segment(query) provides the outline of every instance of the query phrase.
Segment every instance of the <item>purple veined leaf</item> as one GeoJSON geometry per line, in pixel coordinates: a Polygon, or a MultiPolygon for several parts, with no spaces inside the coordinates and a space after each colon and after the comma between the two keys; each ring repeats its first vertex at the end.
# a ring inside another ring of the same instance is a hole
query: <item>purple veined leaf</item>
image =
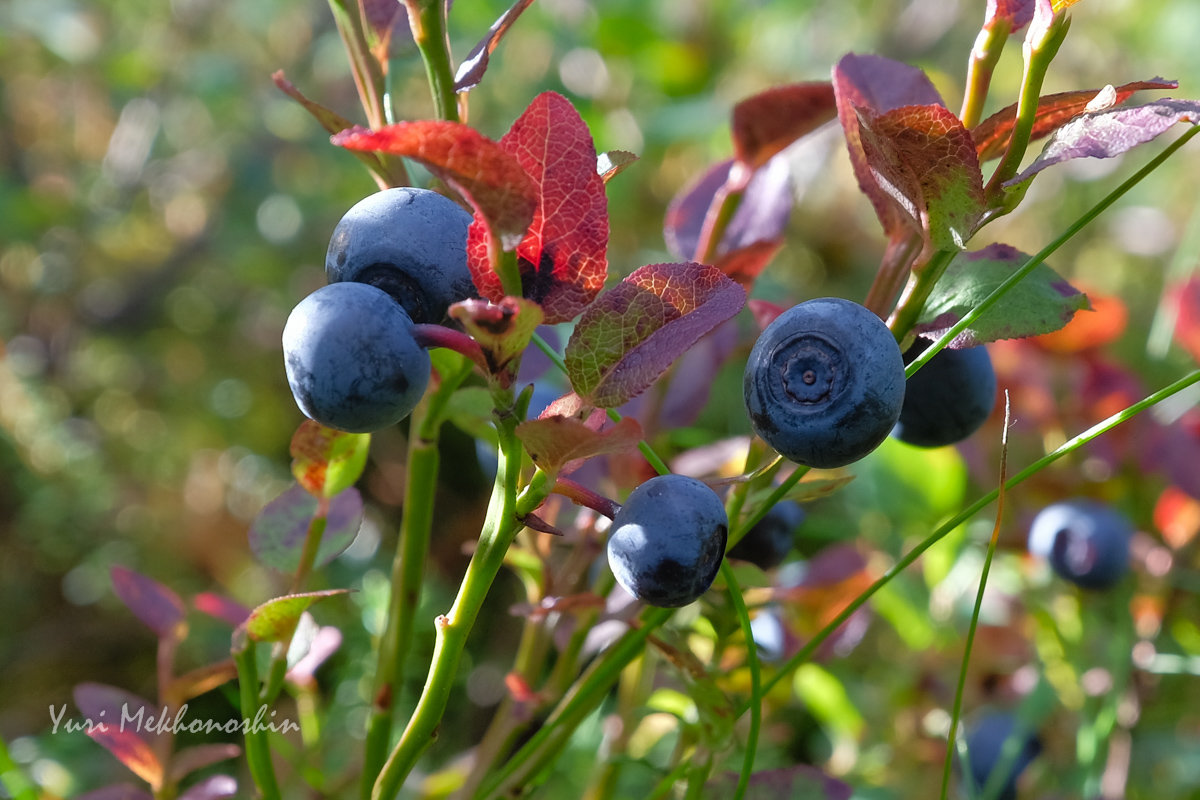
{"type": "MultiPolygon", "coordinates": [[[[797,765],[775,769],[757,770],[750,778],[744,800],[777,800],[781,798],[809,798],[813,800],[849,800],[853,793],[851,786],[809,765],[797,765]]],[[[713,778],[708,784],[707,797],[723,797],[733,795],[739,779],[738,773],[727,772],[713,778]]]]}
{"type": "MultiPolygon", "coordinates": [[[[306,538],[319,506],[319,501],[299,484],[294,485],[266,505],[251,525],[249,539],[250,548],[260,563],[283,572],[293,572],[298,567],[306,538]]],[[[361,494],[351,486],[329,500],[326,524],[314,566],[326,565],[353,543],[362,521],[363,507],[361,494]]]]}
{"type": "Polygon", "coordinates": [[[574,392],[594,407],[616,408],[649,387],[680,355],[716,326],[735,315],[745,305],[746,295],[743,288],[712,266],[691,262],[646,265],[601,295],[582,315],[566,347],[564,359],[574,392]]]}
{"type": "MultiPolygon", "coordinates": [[[[793,193],[789,166],[785,155],[777,155],[755,171],[745,189],[742,200],[716,250],[718,256],[746,248],[761,242],[770,242],[782,238],[793,207],[793,193]]],[[[714,197],[727,183],[734,161],[730,159],[716,164],[673,199],[666,212],[664,223],[664,237],[669,251],[678,259],[688,260],[694,257],[705,220],[714,197]]]]}
{"type": "Polygon", "coordinates": [[[847,54],[833,68],[833,83],[838,111],[852,167],[861,191],[867,195],[888,238],[894,240],[903,239],[922,230],[916,219],[915,209],[906,209],[880,181],[864,148],[861,121],[863,116],[876,116],[908,106],[944,106],[942,99],[924,72],[904,63],[873,55],[847,54]]]}
{"type": "Polygon", "coordinates": [[[125,605],[160,638],[182,638],[186,629],[184,620],[186,611],[183,602],[175,592],[154,580],[126,567],[115,565],[109,569],[114,591],[125,605]]]}
{"type": "Polygon", "coordinates": [[[747,169],[756,169],[800,138],[812,132],[836,116],[836,104],[832,85],[828,82],[809,82],[774,87],[746,98],[734,106],[731,116],[731,129],[736,157],[747,169]]]}
{"type": "MultiPolygon", "coordinates": [[[[288,595],[269,600],[255,608],[244,624],[245,634],[255,641],[275,642],[284,640],[292,635],[302,615],[313,603],[330,597],[350,593],[345,588],[288,595]]],[[[235,630],[235,641],[239,635],[235,630]]]]}
{"type": "MultiPolygon", "coordinates": [[[[184,748],[176,752],[172,756],[170,766],[170,774],[173,781],[179,781],[196,770],[230,759],[237,758],[241,753],[241,747],[235,744],[227,743],[217,743],[200,745],[184,748]]],[[[236,781],[232,786],[236,790],[236,781]]]]}
{"type": "Polygon", "coordinates": [[[1124,153],[1159,136],[1177,123],[1184,122],[1195,124],[1200,120],[1200,101],[1169,99],[1162,99],[1145,105],[1110,109],[1082,114],[1058,128],[1052,136],[1039,156],[1023,171],[1004,185],[1011,186],[1028,180],[1047,167],[1079,158],[1110,158],[1124,153]]]}
{"type": "Polygon", "coordinates": [[[213,775],[190,787],[179,796],[179,800],[220,800],[224,798],[232,798],[237,796],[238,787],[236,779],[230,776],[222,775],[213,775]]]}
{"type": "Polygon", "coordinates": [[[1036,4],[1036,0],[987,0],[985,15],[984,30],[991,30],[999,19],[1005,19],[1009,25],[1009,34],[1016,33],[1030,23],[1033,17],[1036,4]]]}
{"type": "Polygon", "coordinates": [[[193,604],[196,609],[209,616],[226,622],[235,627],[243,622],[249,615],[250,609],[238,602],[212,593],[203,592],[193,597],[193,604]]]}
{"type": "Polygon", "coordinates": [[[472,50],[460,65],[455,76],[455,91],[461,93],[474,88],[482,79],[488,65],[490,55],[496,48],[507,31],[533,0],[517,0],[491,27],[488,33],[472,50]]]}
{"type": "Polygon", "coordinates": [[[901,107],[879,114],[862,111],[857,114],[861,152],[879,194],[872,196],[888,206],[887,220],[902,220],[904,228],[920,231],[927,242],[942,250],[962,248],[977,228],[986,208],[983,182],[973,138],[955,114],[940,104],[901,107]]]}
{"type": "Polygon", "coordinates": [[[147,791],[129,784],[115,784],[75,796],[75,800],[154,800],[153,796],[147,791]]]}
{"type": "MultiPolygon", "coordinates": [[[[1064,280],[1045,264],[1041,264],[947,346],[964,348],[998,340],[1020,338],[1052,332],[1066,326],[1076,311],[1088,308],[1087,298],[1064,280]]],[[[1029,256],[1005,244],[992,244],[980,250],[960,254],[949,266],[926,303],[913,333],[936,339],[955,324],[1028,260],[1029,256]]]]}

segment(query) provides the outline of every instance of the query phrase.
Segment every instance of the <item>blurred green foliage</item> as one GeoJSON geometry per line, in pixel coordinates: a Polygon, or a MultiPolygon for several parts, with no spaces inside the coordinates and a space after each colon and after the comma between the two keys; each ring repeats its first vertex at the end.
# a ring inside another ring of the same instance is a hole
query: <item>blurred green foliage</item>
{"type": "MultiPolygon", "coordinates": [[[[7,741],[44,732],[47,704],[68,703],[75,682],[95,680],[152,693],[153,640],[111,596],[107,567],[123,562],[188,595],[213,588],[252,605],[281,590],[280,578],[254,565],[244,540],[250,519],[289,483],[287,443],[300,418],[284,381],[278,337],[291,306],[320,283],[327,237],[343,211],[374,188],[365,171],[269,80],[279,68],[306,94],[358,122],[356,95],[328,9],[320,2],[181,0],[11,0],[0,6],[0,665],[3,670],[0,733],[7,741]]],[[[844,52],[877,52],[927,69],[953,109],[983,4],[931,0],[702,0],[545,0],[532,6],[495,53],[487,77],[471,95],[471,125],[498,137],[534,94],[549,88],[570,96],[590,125],[599,150],[633,150],[642,160],[609,185],[614,276],[667,257],[660,227],[665,205],[699,170],[729,154],[728,111],[738,99],[776,83],[823,79],[844,52]]],[[[957,663],[969,577],[962,535],[925,578],[914,571],[880,597],[879,612],[892,622],[852,654],[797,673],[795,692],[817,704],[772,731],[793,754],[821,760],[873,797],[929,797],[931,766],[940,764],[937,714],[957,663]]],[[[1187,151],[1052,262],[1066,277],[1125,300],[1133,322],[1112,351],[1150,387],[1182,372],[1190,362],[1176,351],[1148,360],[1144,335],[1160,311],[1164,271],[1192,220],[1200,158],[1187,151]]],[[[755,292],[777,301],[823,295],[862,297],[883,246],[869,205],[858,192],[836,136],[817,136],[796,151],[798,205],[788,243],[755,292]]],[[[1180,80],[1180,96],[1200,97],[1200,5],[1188,0],[1152,4],[1094,0],[1078,5],[1075,23],[1045,88],[1056,91],[1162,76],[1180,80]]],[[[814,504],[811,533],[822,541],[863,540],[894,556],[995,474],[991,451],[966,447],[965,460],[939,452],[917,468],[893,452],[869,463],[849,492],[814,504]]],[[[386,597],[386,566],[399,498],[403,442],[398,432],[376,436],[365,490],[372,508],[360,544],[327,573],[327,582],[361,589],[345,606],[347,643],[332,669],[328,695],[347,710],[330,724],[348,743],[328,756],[337,768],[360,731],[366,701],[357,676],[386,597]]],[[[1134,746],[1129,797],[1162,797],[1200,784],[1196,677],[1144,674],[1160,702],[1147,704],[1134,746]]],[[[1125,664],[1133,634],[1119,598],[1098,609],[1067,605],[1043,582],[1031,638],[1055,688],[1069,687],[1095,664],[1125,664]],[[1063,631],[1092,624],[1121,631],[1125,652],[1095,653],[1062,641],[1063,631]]],[[[1123,163],[1102,163],[1045,174],[1018,213],[987,229],[990,236],[1032,253],[1113,186],[1123,163]]],[[[438,539],[428,617],[446,607],[483,501],[472,442],[446,444],[464,470],[448,476],[438,539]]],[[[14,754],[46,751],[39,774],[60,788],[79,790],[121,774],[96,746],[80,739],[46,737],[40,746],[23,739],[14,754]]],[[[1147,530],[1160,482],[1076,460],[1046,478],[1044,493],[1076,491],[1100,473],[1147,530]]],[[[501,608],[464,674],[474,703],[489,707],[503,690],[504,642],[515,638],[518,624],[501,608]]],[[[1027,654],[1003,634],[1013,610],[1000,601],[984,613],[998,633],[977,652],[982,677],[969,700],[987,701],[989,682],[1027,654]]],[[[463,56],[508,4],[458,0],[450,17],[453,53],[463,56]]],[[[426,118],[431,105],[416,50],[395,60],[405,75],[394,98],[400,118],[426,118]]],[[[744,431],[730,370],[703,420],[709,437],[744,431]]],[[[463,702],[447,716],[448,742],[432,754],[442,761],[478,733],[478,708],[463,702]]],[[[996,74],[990,111],[1010,102],[1021,77],[1016,43],[996,74]]],[[[228,646],[221,627],[198,621],[190,655],[199,665],[228,646]]],[[[1187,656],[1200,657],[1200,634],[1184,614],[1169,643],[1187,656]]],[[[1089,731],[1102,698],[1076,692],[1067,703],[1089,731]]],[[[1073,728],[1065,723],[1050,734],[1049,755],[1071,761],[1073,728]]],[[[1014,552],[992,574],[1000,588],[1020,580],[1014,552]]],[[[586,725],[576,752],[594,756],[602,727],[586,725]]],[[[1014,461],[1044,448],[1029,434],[1014,446],[1014,461]]],[[[1020,548],[1019,511],[1003,542],[1020,548]]],[[[421,628],[416,656],[427,658],[432,634],[421,628]]],[[[1196,611],[1193,594],[1171,600],[1196,611]]]]}

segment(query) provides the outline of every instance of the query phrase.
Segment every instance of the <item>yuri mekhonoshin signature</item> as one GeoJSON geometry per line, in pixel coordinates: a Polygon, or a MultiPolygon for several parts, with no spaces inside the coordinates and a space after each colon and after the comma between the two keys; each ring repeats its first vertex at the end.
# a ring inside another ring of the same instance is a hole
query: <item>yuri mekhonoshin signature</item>
{"type": "Polygon", "coordinates": [[[49,706],[53,734],[82,732],[88,735],[131,732],[150,735],[188,733],[259,733],[263,732],[284,733],[299,731],[299,725],[288,718],[275,719],[277,712],[261,705],[253,718],[207,719],[196,718],[187,719],[188,706],[186,703],[173,710],[164,706],[156,714],[154,709],[139,705],[131,709],[129,704],[121,704],[118,719],[108,719],[108,709],[99,710],[96,718],[66,718],[67,705],[49,706]]]}

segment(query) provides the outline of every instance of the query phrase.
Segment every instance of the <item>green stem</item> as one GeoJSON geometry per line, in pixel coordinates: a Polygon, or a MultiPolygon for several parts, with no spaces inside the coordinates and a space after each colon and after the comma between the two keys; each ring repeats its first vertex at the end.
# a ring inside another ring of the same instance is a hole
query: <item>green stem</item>
{"type": "Polygon", "coordinates": [[[497,421],[500,456],[493,494],[477,546],[466,571],[457,596],[449,611],[435,620],[435,642],[433,656],[422,694],[404,732],[380,772],[372,794],[373,799],[395,798],[418,759],[435,738],[451,692],[468,636],[496,576],[504,562],[505,553],[516,534],[523,528],[520,518],[536,509],[550,491],[545,475],[539,472],[519,497],[517,491],[522,451],[515,434],[516,420],[510,415],[498,415],[497,421]]]}
{"type": "Polygon", "coordinates": [[[1010,424],[1010,408],[1006,392],[1004,426],[1002,436],[999,487],[997,498],[996,520],[985,556],[974,606],[967,634],[952,708],[950,729],[948,734],[946,755],[943,767],[943,776],[940,799],[946,800],[950,783],[957,731],[962,711],[962,704],[970,660],[987,582],[997,543],[1004,512],[1005,488],[1007,465],[1008,432],[1010,424]]]}
{"type": "MultiPolygon", "coordinates": [[[[791,658],[764,684],[762,691],[765,695],[779,682],[810,658],[813,652],[879,590],[920,557],[924,552],[996,499],[1000,491],[999,487],[985,495],[938,528],[928,537],[912,549],[844,609],[791,658]]],[[[1097,437],[1122,424],[1148,408],[1176,394],[1190,386],[1200,382],[1199,369],[1086,430],[1027,467],[1003,484],[1005,491],[1010,490],[1059,459],[1073,452],[1097,437]]],[[[738,710],[739,717],[748,710],[748,704],[738,710]]]]}
{"type": "Polygon", "coordinates": [[[945,333],[940,339],[925,350],[906,369],[906,375],[910,376],[926,363],[949,342],[965,330],[997,302],[1015,285],[1104,211],[1156,169],[1200,131],[1200,127],[1193,126],[1140,169],[1085,213],[1061,234],[1019,268],[945,333]]]}
{"type": "Polygon", "coordinates": [[[1027,37],[1023,47],[1024,65],[1022,84],[1017,106],[1016,118],[1008,146],[986,189],[986,196],[992,199],[992,204],[1003,207],[1004,183],[1015,176],[1030,142],[1040,100],[1041,89],[1050,64],[1062,43],[1069,27],[1069,18],[1060,12],[1050,24],[1042,37],[1034,42],[1027,37]]]}
{"type": "Polygon", "coordinates": [[[432,528],[437,484],[440,467],[439,439],[447,405],[453,393],[473,370],[472,362],[464,357],[457,369],[444,376],[435,390],[422,398],[411,418],[408,446],[405,494],[397,547],[392,567],[390,596],[386,627],[378,649],[373,692],[373,703],[367,726],[360,795],[366,800],[386,759],[393,729],[394,701],[404,678],[404,669],[411,644],[424,581],[425,565],[432,528]]]}
{"type": "Polygon", "coordinates": [[[890,326],[897,341],[902,341],[919,319],[926,303],[936,285],[954,258],[961,251],[955,250],[940,250],[935,252],[926,264],[914,273],[906,296],[902,298],[891,322],[890,326]]]}
{"type": "Polygon", "coordinates": [[[446,3],[442,0],[404,0],[408,10],[410,26],[414,41],[423,59],[433,99],[437,119],[459,121],[457,98],[454,88],[454,77],[446,24],[446,3]]]}
{"type": "Polygon", "coordinates": [[[733,800],[743,800],[753,772],[761,724],[761,701],[762,697],[760,665],[748,611],[736,576],[727,559],[723,559],[720,569],[722,577],[728,586],[730,599],[739,622],[745,640],[747,663],[750,672],[751,688],[749,701],[751,718],[746,740],[742,767],[733,800]]]}
{"type": "Polygon", "coordinates": [[[246,760],[253,780],[263,800],[282,800],[272,761],[266,728],[252,724],[259,714],[259,708],[266,708],[266,704],[260,702],[259,697],[255,642],[249,639],[244,629],[235,630],[232,654],[237,669],[241,712],[243,720],[246,760]]]}
{"type": "Polygon", "coordinates": [[[997,17],[991,26],[981,29],[970,55],[967,67],[966,88],[963,105],[959,116],[964,126],[969,129],[975,127],[980,121],[994,69],[1002,53],[1004,45],[1011,31],[1011,24],[1007,18],[997,17]]]}

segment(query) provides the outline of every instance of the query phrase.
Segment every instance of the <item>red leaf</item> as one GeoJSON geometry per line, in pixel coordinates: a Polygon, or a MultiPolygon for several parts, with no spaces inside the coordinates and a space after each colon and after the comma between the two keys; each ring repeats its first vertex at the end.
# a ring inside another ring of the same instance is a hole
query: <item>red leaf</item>
{"type": "Polygon", "coordinates": [[[733,107],[731,124],[735,155],[740,162],[751,169],[757,168],[790,144],[836,116],[836,103],[832,84],[828,82],[794,84],[772,88],[743,100],[733,107]]]}
{"type": "MultiPolygon", "coordinates": [[[[1040,98],[1030,141],[1045,137],[1085,110],[1101,91],[1092,89],[1058,93],[1040,98]]],[[[987,118],[970,131],[981,163],[1001,156],[1007,149],[1015,123],[1017,106],[1013,104],[987,118]]],[[[1122,103],[1139,90],[1172,89],[1178,86],[1178,82],[1156,78],[1148,81],[1132,82],[1116,88],[1113,103],[1122,103]]]]}
{"type": "Polygon", "coordinates": [[[84,732],[111,753],[127,767],[156,790],[161,786],[164,775],[163,767],[156,754],[153,746],[158,737],[157,723],[163,712],[143,698],[118,688],[96,683],[84,683],[76,686],[73,695],[76,705],[84,715],[84,732]]]}
{"type": "Polygon", "coordinates": [[[1085,290],[1091,309],[1081,309],[1062,329],[1034,337],[1030,341],[1043,349],[1060,354],[1073,354],[1096,349],[1117,339],[1124,332],[1128,318],[1128,311],[1123,301],[1117,296],[1098,294],[1091,290],[1085,290]]]}
{"type": "Polygon", "coordinates": [[[910,231],[919,233],[920,227],[914,225],[914,216],[907,213],[880,184],[864,151],[861,134],[860,115],[864,112],[877,115],[905,106],[926,105],[945,105],[926,75],[915,67],[878,56],[849,54],[840,60],[833,70],[833,82],[839,119],[842,125],[852,166],[860,188],[869,198],[888,238],[905,238],[910,231]]]}
{"type": "MultiPolygon", "coordinates": [[[[608,216],[604,182],[597,170],[597,155],[588,128],[569,101],[554,92],[539,94],[499,143],[532,179],[537,201],[532,223],[517,249],[524,296],[542,306],[547,325],[571,320],[594,299],[604,284],[607,271],[608,216]]],[[[496,301],[504,295],[499,278],[489,267],[486,231],[481,228],[478,213],[468,234],[468,260],[476,286],[484,298],[496,301]]]]}
{"type": "Polygon", "coordinates": [[[203,592],[193,597],[193,605],[200,611],[216,619],[224,621],[234,626],[241,624],[249,615],[250,609],[235,601],[212,593],[203,592]]]}
{"type": "MultiPolygon", "coordinates": [[[[517,0],[490,28],[488,34],[472,50],[458,68],[455,79],[455,92],[464,92],[476,86],[481,80],[487,68],[490,55],[498,45],[500,40],[525,9],[531,4],[533,0],[517,0]]],[[[396,6],[395,0],[390,1],[396,6]]]]}
{"type": "Polygon", "coordinates": [[[109,570],[115,593],[130,610],[160,638],[182,638],[185,613],[184,604],[176,593],[156,581],[123,566],[115,565],[109,570]]]}
{"type": "Polygon", "coordinates": [[[880,200],[890,205],[889,219],[902,219],[905,225],[921,232],[938,249],[960,249],[973,233],[985,209],[983,182],[972,137],[956,116],[942,105],[904,106],[878,115],[860,112],[858,121],[862,153],[878,188],[889,187],[880,200]]]}
{"type": "Polygon", "coordinates": [[[333,135],[332,143],[350,150],[383,152],[415,159],[469,200],[476,212],[476,223],[480,222],[497,235],[505,249],[511,249],[525,234],[538,203],[536,186],[519,162],[497,144],[467,125],[442,120],[421,120],[393,124],[377,130],[354,127],[333,135]]]}
{"type": "Polygon", "coordinates": [[[732,252],[724,254],[718,258],[715,265],[724,273],[749,291],[757,278],[782,247],[784,243],[782,239],[767,241],[760,241],[732,252]]]}
{"type": "Polygon", "coordinates": [[[162,785],[163,773],[162,765],[154,751],[149,744],[128,728],[123,729],[117,725],[110,724],[87,729],[87,735],[106,749],[124,765],[140,778],[148,783],[155,791],[162,785]]]}
{"type": "Polygon", "coordinates": [[[517,426],[516,433],[535,464],[544,471],[553,474],[569,461],[579,460],[602,454],[618,452],[636,447],[643,435],[641,427],[635,419],[627,417],[606,430],[600,431],[593,430],[588,424],[573,418],[558,416],[552,416],[526,421],[517,426]]]}
{"type": "Polygon", "coordinates": [[[592,405],[604,408],[619,406],[645,389],[703,335],[738,312],[745,303],[745,290],[714,267],[691,262],[680,264],[655,264],[641,267],[605,293],[582,315],[565,349],[565,363],[574,391],[592,405]]]}

